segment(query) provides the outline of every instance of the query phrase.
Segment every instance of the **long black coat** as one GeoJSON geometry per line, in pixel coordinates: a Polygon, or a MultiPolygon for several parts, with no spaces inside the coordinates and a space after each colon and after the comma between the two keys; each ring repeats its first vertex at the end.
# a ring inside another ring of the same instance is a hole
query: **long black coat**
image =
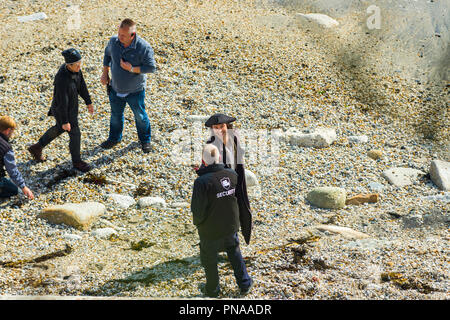
{"type": "MultiPolygon", "coordinates": [[[[243,156],[243,151],[240,146],[239,140],[237,136],[233,136],[234,143],[234,147],[233,149],[235,154],[233,156],[235,160],[236,165],[235,170],[238,175],[238,179],[236,189],[236,195],[238,202],[240,223],[241,227],[241,231],[244,237],[245,242],[249,245],[250,241],[252,228],[252,217],[250,205],[248,197],[247,190],[244,164],[241,158],[241,161],[237,161],[238,154],[243,156]]],[[[222,143],[223,149],[223,162],[227,168],[231,166],[225,162],[228,156],[226,154],[226,148],[222,143]]],[[[215,140],[215,136],[212,136],[206,143],[213,143],[215,140]]]]}
{"type": "Polygon", "coordinates": [[[52,105],[47,115],[54,116],[58,125],[69,123],[73,126],[78,126],[78,110],[79,108],[78,95],[81,96],[87,105],[92,104],[91,100],[81,69],[79,72],[75,73],[68,70],[65,64],[62,64],[54,78],[54,87],[52,105]]]}

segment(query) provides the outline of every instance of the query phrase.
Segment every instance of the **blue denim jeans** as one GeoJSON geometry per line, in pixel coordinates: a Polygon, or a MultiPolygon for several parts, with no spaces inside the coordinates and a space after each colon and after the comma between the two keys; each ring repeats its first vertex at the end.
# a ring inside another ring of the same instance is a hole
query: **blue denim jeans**
{"type": "Polygon", "coordinates": [[[200,258],[203,268],[204,266],[206,277],[206,285],[205,289],[207,294],[218,294],[220,290],[217,264],[218,260],[218,253],[221,248],[225,248],[229,260],[232,266],[237,284],[241,290],[247,289],[251,284],[252,280],[247,272],[246,266],[240,251],[238,234],[235,233],[217,240],[209,240],[200,238],[200,258]]]}
{"type": "Polygon", "coordinates": [[[122,98],[117,96],[115,91],[111,88],[109,99],[111,108],[110,129],[108,140],[112,142],[121,142],[124,123],[124,110],[127,102],[134,113],[135,122],[138,136],[141,143],[150,143],[151,135],[151,128],[149,119],[145,109],[145,89],[136,93],[132,93],[122,98]]]}
{"type": "Polygon", "coordinates": [[[0,198],[8,198],[12,196],[14,196],[18,194],[18,188],[13,182],[8,179],[4,177],[3,176],[0,180],[0,198]]]}

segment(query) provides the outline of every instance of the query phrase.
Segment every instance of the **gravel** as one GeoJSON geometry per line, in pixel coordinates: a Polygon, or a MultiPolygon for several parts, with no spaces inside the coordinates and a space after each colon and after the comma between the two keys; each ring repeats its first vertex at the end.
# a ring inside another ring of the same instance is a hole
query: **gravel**
{"type": "MultiPolygon", "coordinates": [[[[75,30],[67,28],[68,10],[63,2],[5,1],[1,8],[2,26],[0,80],[0,103],[3,113],[15,118],[20,126],[13,145],[19,168],[37,199],[28,202],[22,194],[0,202],[0,295],[196,298],[203,297],[198,286],[205,280],[199,257],[198,237],[189,206],[170,204],[189,203],[195,174],[191,166],[198,163],[198,154],[193,153],[190,142],[207,140],[208,132],[198,120],[217,111],[235,116],[247,150],[256,144],[250,135],[273,137],[267,142],[268,158],[257,148],[257,156],[246,153],[246,165],[257,177],[259,184],[249,189],[254,224],[251,244],[246,246],[241,235],[241,249],[256,285],[245,299],[449,299],[449,209],[448,195],[438,189],[426,175],[403,187],[391,186],[381,175],[391,167],[408,167],[427,173],[432,160],[450,161],[448,105],[444,102],[449,87],[420,84],[399,74],[376,69],[376,52],[367,53],[367,68],[354,69],[342,59],[347,45],[358,35],[357,44],[370,46],[371,39],[351,17],[338,17],[339,27],[325,31],[306,29],[295,24],[293,14],[284,8],[258,2],[254,4],[230,1],[216,3],[183,1],[132,3],[128,1],[95,0],[81,3],[81,27],[75,30]],[[140,149],[131,109],[126,109],[123,141],[111,150],[103,150],[98,146],[108,135],[110,110],[104,87],[100,83],[104,45],[126,15],[138,22],[138,33],[154,47],[158,71],[148,77],[146,92],[147,111],[151,120],[153,152],[145,155],[140,149]],[[43,150],[48,159],[45,163],[35,163],[25,148],[39,138],[54,120],[46,115],[51,100],[53,76],[63,61],[60,52],[70,46],[78,47],[82,53],[84,73],[95,109],[94,117],[80,107],[83,158],[94,166],[93,174],[107,177],[109,182],[98,184],[86,181],[81,173],[72,174],[67,135],[63,135],[43,150]],[[37,218],[39,212],[50,205],[94,201],[105,204],[108,211],[85,232],[37,218]],[[305,198],[311,189],[324,186],[345,188],[348,197],[361,193],[379,192],[380,202],[334,210],[314,207],[305,198]],[[334,128],[338,139],[328,147],[318,149],[293,145],[273,134],[295,128],[306,133],[321,127],[334,128]],[[120,194],[139,199],[147,196],[163,198],[168,206],[140,208],[136,203],[125,209],[108,200],[107,194],[120,194]],[[315,226],[323,224],[346,227],[368,235],[365,239],[349,239],[329,231],[319,231],[315,226]],[[69,254],[8,268],[4,263],[30,260],[64,249],[67,244],[73,249],[69,254]],[[21,23],[16,32],[17,17],[29,15],[43,11],[48,19],[21,23]],[[106,228],[116,230],[103,238],[93,236],[93,230],[106,228]],[[382,150],[383,157],[375,161],[366,154],[373,149],[382,150]],[[148,245],[137,251],[134,244],[142,240],[148,245]],[[354,143],[354,136],[365,136],[364,143],[354,143]]],[[[231,267],[222,254],[219,265],[223,298],[240,298],[231,267]]]]}

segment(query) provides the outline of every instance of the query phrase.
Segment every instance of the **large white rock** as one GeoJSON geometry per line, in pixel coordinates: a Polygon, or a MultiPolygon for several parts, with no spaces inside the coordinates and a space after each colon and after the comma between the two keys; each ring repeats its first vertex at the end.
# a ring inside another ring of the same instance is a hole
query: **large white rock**
{"type": "Polygon", "coordinates": [[[331,28],[339,25],[338,21],[324,14],[316,13],[302,14],[304,13],[297,13],[294,17],[301,20],[305,20],[309,22],[313,22],[323,27],[327,28],[331,28]]]}
{"type": "Polygon", "coordinates": [[[97,202],[86,202],[82,203],[68,203],[61,205],[56,205],[45,208],[39,213],[39,217],[55,224],[65,224],[81,230],[87,230],[94,221],[106,211],[106,207],[102,204],[97,202]]]}
{"type": "Polygon", "coordinates": [[[133,197],[127,195],[113,194],[107,194],[106,196],[110,199],[119,207],[123,209],[126,209],[131,206],[135,204],[136,202],[133,197]]]}
{"type": "Polygon", "coordinates": [[[164,199],[160,197],[144,197],[140,199],[139,199],[138,203],[139,207],[143,208],[148,207],[159,207],[163,208],[166,207],[166,203],[164,199]]]}
{"type": "Polygon", "coordinates": [[[449,191],[450,189],[450,162],[443,161],[439,160],[433,160],[431,163],[429,172],[430,174],[431,179],[438,188],[445,191],[449,191]]]}
{"type": "Polygon", "coordinates": [[[337,138],[336,131],[331,128],[318,128],[311,133],[303,133],[299,132],[296,128],[289,128],[285,133],[286,139],[292,144],[304,147],[324,148],[330,146],[337,138]]]}
{"type": "Polygon", "coordinates": [[[255,174],[251,171],[247,169],[245,169],[245,173],[246,183],[247,187],[257,186],[259,183],[257,178],[255,174]]]}
{"type": "Polygon", "coordinates": [[[395,186],[401,187],[413,184],[416,179],[421,175],[425,175],[425,173],[419,170],[411,168],[396,167],[383,171],[382,175],[388,182],[395,186]]]}

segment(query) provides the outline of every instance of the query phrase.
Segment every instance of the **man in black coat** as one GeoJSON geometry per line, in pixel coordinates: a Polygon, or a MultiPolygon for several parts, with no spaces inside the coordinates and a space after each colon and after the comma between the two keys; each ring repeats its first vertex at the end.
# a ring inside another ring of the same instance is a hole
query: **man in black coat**
{"type": "Polygon", "coordinates": [[[79,108],[78,95],[82,97],[86,104],[91,115],[94,111],[91,100],[81,69],[81,56],[78,50],[71,48],[61,52],[65,59],[65,64],[61,65],[54,79],[54,88],[52,104],[48,114],[55,117],[56,123],[53,127],[49,128],[39,140],[36,144],[30,146],[28,150],[36,161],[41,162],[45,160],[42,154],[42,149],[52,141],[67,130],[70,139],[69,146],[70,151],[74,168],[86,173],[91,169],[88,163],[81,160],[80,149],[80,144],[81,134],[78,123],[78,110],[79,108]]]}
{"type": "Polygon", "coordinates": [[[253,280],[248,274],[239,247],[238,231],[240,226],[239,219],[239,206],[235,195],[238,177],[235,171],[225,168],[223,164],[219,164],[219,150],[213,145],[208,143],[203,152],[203,160],[204,166],[197,171],[199,177],[195,179],[191,203],[191,210],[193,214],[193,223],[197,227],[200,239],[200,258],[206,274],[206,281],[205,294],[210,297],[216,297],[220,294],[219,278],[217,266],[217,256],[220,249],[224,248],[234,271],[235,278],[242,294],[247,294],[253,285],[253,280]]]}

